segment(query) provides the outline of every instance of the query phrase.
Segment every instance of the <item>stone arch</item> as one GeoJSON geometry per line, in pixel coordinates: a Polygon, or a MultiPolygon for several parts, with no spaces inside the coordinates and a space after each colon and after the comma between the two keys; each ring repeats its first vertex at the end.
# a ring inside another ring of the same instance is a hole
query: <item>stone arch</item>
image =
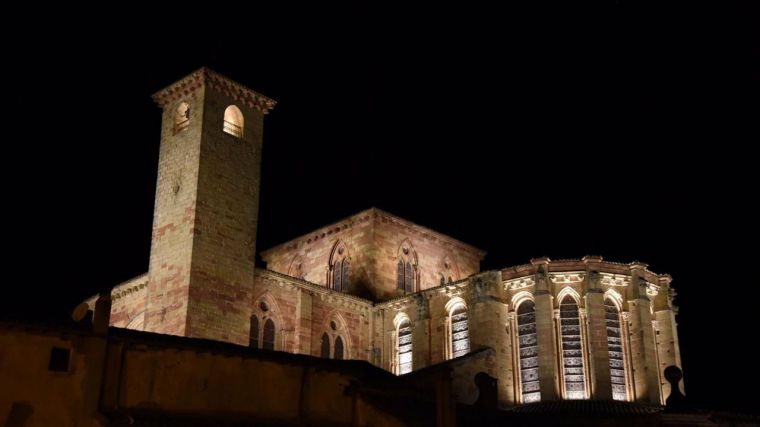
{"type": "Polygon", "coordinates": [[[330,344],[330,354],[333,355],[336,338],[340,336],[343,344],[343,359],[349,359],[352,357],[353,345],[348,324],[342,314],[337,309],[333,309],[326,315],[322,325],[321,331],[323,334],[319,334],[320,339],[325,333],[328,335],[330,344]],[[336,329],[333,329],[331,323],[335,322],[336,329]]]}
{"type": "Polygon", "coordinates": [[[456,296],[455,297],[451,297],[447,303],[445,305],[445,309],[448,314],[450,314],[455,307],[461,304],[465,309],[469,309],[466,302],[463,298],[456,296]]]}
{"type": "Polygon", "coordinates": [[[397,259],[402,260],[405,262],[411,262],[414,266],[418,266],[418,257],[414,246],[409,238],[405,238],[399,245],[397,252],[397,259]]]}
{"type": "Polygon", "coordinates": [[[274,324],[274,350],[284,351],[285,339],[283,332],[286,329],[283,320],[282,312],[276,299],[269,290],[267,290],[255,298],[251,312],[251,316],[256,315],[259,325],[259,333],[258,342],[260,346],[263,345],[263,341],[264,327],[267,321],[271,319],[274,324]]]}
{"type": "Polygon", "coordinates": [[[619,312],[623,313],[623,299],[620,293],[614,289],[610,288],[604,294],[604,299],[610,299],[615,305],[619,312]]]}
{"type": "Polygon", "coordinates": [[[305,276],[305,272],[303,268],[303,259],[301,255],[296,255],[291,262],[288,270],[287,275],[293,277],[303,280],[305,276]]]}
{"type": "Polygon", "coordinates": [[[394,328],[398,329],[399,325],[404,321],[411,323],[411,320],[409,316],[404,312],[398,312],[394,318],[393,322],[394,328]]]}
{"type": "Polygon", "coordinates": [[[350,268],[351,258],[347,243],[339,239],[333,244],[328,261],[326,286],[331,289],[344,292],[348,292],[350,285],[350,268]]]}
{"type": "Polygon", "coordinates": [[[529,300],[535,302],[533,294],[527,291],[521,291],[512,296],[511,302],[512,310],[517,312],[518,306],[524,302],[524,301],[529,300]]]}
{"type": "Polygon", "coordinates": [[[439,273],[441,276],[442,282],[446,283],[459,281],[461,277],[457,262],[454,257],[450,254],[446,254],[440,261],[439,269],[439,273]]]}
{"type": "Polygon", "coordinates": [[[188,128],[189,127],[191,110],[189,104],[186,102],[180,102],[175,112],[174,125],[174,133],[176,134],[188,128]]]}
{"type": "Polygon", "coordinates": [[[140,331],[144,330],[145,310],[141,311],[132,317],[126,326],[126,329],[138,330],[140,331]]]}
{"type": "Polygon", "coordinates": [[[565,286],[558,292],[556,297],[554,301],[555,308],[559,308],[562,300],[567,296],[569,296],[576,301],[575,302],[579,309],[582,308],[582,299],[577,291],[570,286],[565,286]]]}
{"type": "Polygon", "coordinates": [[[239,138],[243,138],[244,122],[244,117],[240,109],[234,105],[230,105],[224,110],[223,128],[223,132],[239,138]]]}

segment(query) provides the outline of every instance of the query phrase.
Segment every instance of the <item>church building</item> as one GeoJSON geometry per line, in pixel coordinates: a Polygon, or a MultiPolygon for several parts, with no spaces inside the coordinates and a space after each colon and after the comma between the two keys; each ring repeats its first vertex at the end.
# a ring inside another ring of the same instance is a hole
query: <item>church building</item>
{"type": "MultiPolygon", "coordinates": [[[[106,345],[103,367],[107,373],[116,370],[155,372],[145,381],[100,378],[100,398],[139,408],[166,407],[159,396],[168,393],[180,400],[182,390],[207,390],[216,375],[246,377],[245,361],[236,367],[213,364],[217,344],[224,354],[274,360],[264,375],[273,387],[290,373],[276,363],[313,364],[320,360],[333,369],[356,366],[357,360],[386,372],[374,374],[389,384],[400,381],[412,382],[446,366],[449,385],[436,385],[431,395],[445,395],[452,405],[483,405],[484,393],[476,378],[487,378],[493,388],[493,407],[503,411],[538,402],[589,401],[622,402],[660,409],[672,391],[664,368],[681,365],[670,275],[651,272],[643,262],[615,263],[596,256],[558,260],[537,257],[526,264],[481,272],[484,250],[373,207],[260,252],[267,268],[255,268],[264,118],[277,102],[204,67],[154,94],[153,98],[163,112],[149,271],[85,302],[86,307],[111,326],[100,331],[121,342],[119,363],[113,345],[106,345]],[[178,347],[176,358],[148,356],[162,339],[178,347]],[[114,380],[123,395],[115,396],[104,384],[114,380]],[[193,356],[183,355],[189,346],[206,349],[193,356]]],[[[238,413],[247,411],[231,403],[239,398],[230,394],[217,410],[238,413]]],[[[190,399],[176,407],[181,414],[208,404],[190,399]]],[[[372,425],[357,421],[359,411],[354,400],[351,425],[372,425]]],[[[436,402],[439,422],[448,410],[436,402]]],[[[343,388],[360,387],[356,381],[345,381],[343,388]]],[[[72,354],[70,367],[78,362],[72,354]]]]}

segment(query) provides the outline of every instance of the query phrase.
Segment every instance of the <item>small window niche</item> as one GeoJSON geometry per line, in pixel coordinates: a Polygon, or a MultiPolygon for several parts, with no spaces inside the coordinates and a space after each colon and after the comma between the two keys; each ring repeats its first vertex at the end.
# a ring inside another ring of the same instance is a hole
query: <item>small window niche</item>
{"type": "Polygon", "coordinates": [[[58,347],[52,347],[49,360],[48,371],[53,372],[69,372],[70,356],[70,349],[58,347]]]}
{"type": "Polygon", "coordinates": [[[177,134],[183,131],[189,127],[191,111],[188,102],[181,102],[176,111],[174,125],[174,134],[177,134]]]}
{"type": "Polygon", "coordinates": [[[243,115],[239,108],[234,105],[229,105],[224,112],[223,131],[237,138],[242,138],[243,136],[244,120],[243,115]]]}

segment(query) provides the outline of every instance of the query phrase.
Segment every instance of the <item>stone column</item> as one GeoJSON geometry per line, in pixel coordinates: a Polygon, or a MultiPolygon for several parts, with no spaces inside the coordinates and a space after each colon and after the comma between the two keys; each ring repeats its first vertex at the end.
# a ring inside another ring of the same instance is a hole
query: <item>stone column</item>
{"type": "Polygon", "coordinates": [[[633,262],[630,267],[631,277],[629,306],[630,316],[630,348],[632,360],[635,391],[634,398],[639,402],[658,405],[662,404],[660,384],[654,335],[650,302],[646,292],[647,284],[645,277],[647,264],[633,262]]]}
{"type": "Polygon", "coordinates": [[[431,352],[430,343],[430,326],[431,324],[429,312],[428,301],[420,292],[415,297],[416,313],[416,317],[413,321],[413,342],[412,346],[413,358],[413,371],[430,366],[430,356],[431,352]]]}
{"type": "MultiPolygon", "coordinates": [[[[660,288],[659,292],[654,301],[654,312],[658,327],[656,338],[657,348],[660,364],[659,366],[661,378],[665,368],[672,365],[682,368],[681,363],[680,352],[675,317],[677,309],[673,304],[673,300],[675,293],[670,286],[672,279],[669,275],[661,275],[658,280],[658,284],[660,288]]],[[[666,397],[670,395],[671,384],[662,378],[662,396],[666,397]]],[[[679,386],[683,394],[683,381],[679,386]]]]}
{"type": "Polygon", "coordinates": [[[294,353],[311,355],[312,331],[312,294],[300,288],[297,292],[296,309],[296,335],[294,353]]]}
{"type": "Polygon", "coordinates": [[[539,380],[542,400],[559,400],[558,375],[558,362],[554,321],[553,298],[549,289],[548,268],[550,260],[547,258],[531,259],[532,264],[536,266],[535,280],[536,288],[534,295],[538,346],[539,350],[539,380]]]}
{"type": "Polygon", "coordinates": [[[518,339],[519,333],[517,325],[516,313],[515,311],[511,311],[508,318],[509,332],[509,357],[510,361],[509,370],[509,376],[512,378],[509,384],[511,392],[511,400],[510,404],[515,405],[521,401],[522,397],[522,392],[519,378],[521,374],[519,363],[519,344],[518,339]]]}
{"type": "Polygon", "coordinates": [[[510,338],[507,333],[508,317],[508,305],[498,297],[501,284],[501,271],[484,272],[473,278],[469,300],[470,330],[470,339],[471,351],[487,346],[495,350],[495,366],[489,370],[488,374],[497,378],[498,399],[500,406],[510,406],[514,400],[513,391],[511,387],[512,380],[511,371],[511,351],[510,338]]]}
{"type": "Polygon", "coordinates": [[[586,293],[585,298],[587,318],[587,332],[589,347],[589,370],[590,374],[589,383],[591,387],[591,398],[599,400],[612,400],[612,389],[609,362],[609,358],[604,300],[604,295],[600,285],[601,278],[598,269],[598,264],[602,261],[601,257],[587,257],[582,260],[586,263],[586,293]]]}

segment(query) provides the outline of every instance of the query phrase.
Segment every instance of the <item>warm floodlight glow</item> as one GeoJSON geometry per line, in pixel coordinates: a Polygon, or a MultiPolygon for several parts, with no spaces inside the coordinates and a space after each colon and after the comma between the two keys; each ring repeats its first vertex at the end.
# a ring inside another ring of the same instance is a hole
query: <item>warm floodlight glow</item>
{"type": "Polygon", "coordinates": [[[243,115],[239,108],[234,105],[230,105],[225,109],[224,116],[223,131],[238,138],[242,138],[243,136],[244,120],[243,115]]]}

